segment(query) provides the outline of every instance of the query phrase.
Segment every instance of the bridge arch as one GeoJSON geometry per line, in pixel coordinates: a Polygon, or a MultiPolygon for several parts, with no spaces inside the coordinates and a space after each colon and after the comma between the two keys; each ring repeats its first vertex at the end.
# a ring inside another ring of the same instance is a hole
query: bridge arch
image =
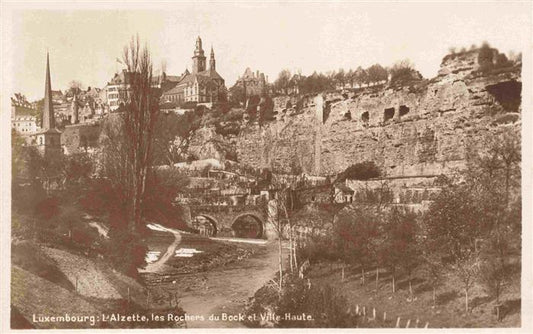
{"type": "Polygon", "coordinates": [[[202,234],[209,236],[216,236],[218,232],[218,228],[219,222],[213,216],[206,214],[201,213],[194,216],[192,223],[193,228],[197,229],[202,234]]]}
{"type": "Polygon", "coordinates": [[[265,224],[263,220],[261,215],[255,212],[246,212],[239,214],[232,220],[231,227],[236,237],[251,238],[264,238],[265,234],[265,224]]]}

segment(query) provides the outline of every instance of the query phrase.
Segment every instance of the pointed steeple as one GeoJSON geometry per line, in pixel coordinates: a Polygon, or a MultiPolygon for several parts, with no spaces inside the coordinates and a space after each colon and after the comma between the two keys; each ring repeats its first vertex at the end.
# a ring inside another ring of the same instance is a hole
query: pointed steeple
{"type": "Polygon", "coordinates": [[[45,82],[45,88],[44,105],[42,119],[42,124],[41,126],[43,130],[49,130],[55,128],[55,122],[53,106],[52,97],[51,80],[50,76],[49,55],[47,51],[46,75],[45,82]]]}
{"type": "Polygon", "coordinates": [[[216,69],[216,65],[214,51],[212,46],[211,46],[210,63],[210,70],[215,71],[216,69]]]}

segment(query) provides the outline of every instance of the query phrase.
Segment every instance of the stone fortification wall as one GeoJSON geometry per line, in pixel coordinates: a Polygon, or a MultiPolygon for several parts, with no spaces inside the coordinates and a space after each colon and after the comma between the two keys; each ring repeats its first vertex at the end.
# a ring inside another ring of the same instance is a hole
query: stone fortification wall
{"type": "Polygon", "coordinates": [[[402,87],[380,86],[359,89],[351,92],[322,94],[314,97],[303,97],[300,102],[288,97],[275,98],[276,120],[261,126],[254,124],[243,126],[235,142],[239,162],[255,167],[269,167],[276,171],[290,173],[294,166],[299,166],[306,173],[317,175],[328,175],[340,172],[352,164],[368,160],[376,162],[386,176],[426,176],[437,175],[465,165],[467,151],[478,146],[483,135],[505,126],[520,127],[520,108],[521,89],[520,68],[514,67],[483,73],[478,72],[477,51],[470,51],[462,54],[445,56],[438,76],[430,80],[421,81],[402,87]]]}

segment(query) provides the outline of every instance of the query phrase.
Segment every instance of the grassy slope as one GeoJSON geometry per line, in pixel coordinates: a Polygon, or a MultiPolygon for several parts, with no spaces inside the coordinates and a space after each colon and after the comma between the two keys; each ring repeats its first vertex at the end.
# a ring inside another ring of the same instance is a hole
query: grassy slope
{"type": "Polygon", "coordinates": [[[78,293],[84,296],[106,299],[121,299],[120,295],[114,288],[105,275],[103,275],[93,260],[62,250],[45,247],[43,250],[46,254],[55,260],[60,270],[66,275],[68,279],[73,285],[77,285],[78,293]]]}
{"type": "Polygon", "coordinates": [[[34,243],[27,241],[12,244],[12,264],[28,271],[40,277],[48,280],[68,290],[72,291],[75,289],[74,285],[70,282],[65,274],[59,270],[57,263],[44,252],[41,247],[37,246],[34,243]]]}
{"type": "MultiPolygon", "coordinates": [[[[13,327],[33,325],[31,321],[32,314],[50,315],[54,314],[61,315],[65,313],[74,314],[98,314],[103,311],[110,312],[124,309],[129,294],[132,304],[139,305],[143,308],[148,308],[152,306],[147,304],[146,291],[138,282],[115,271],[106,264],[63,250],[53,249],[29,242],[23,242],[13,245],[12,258],[13,263],[12,286],[13,327]],[[75,293],[75,278],[78,277],[78,289],[82,294],[75,293]]],[[[55,324],[36,324],[36,328],[91,328],[86,324],[55,324]]]]}
{"type": "MultiPolygon", "coordinates": [[[[91,326],[86,323],[38,323],[34,324],[31,322],[32,314],[53,315],[75,314],[84,315],[95,315],[99,314],[98,309],[76,294],[17,266],[12,266],[11,303],[23,317],[38,328],[88,328],[91,326]]],[[[16,323],[11,325],[16,328],[16,323]]]]}
{"type": "Polygon", "coordinates": [[[367,311],[375,307],[378,314],[382,317],[383,312],[387,312],[387,318],[392,319],[388,325],[395,326],[396,317],[401,317],[401,327],[405,327],[406,320],[411,318],[411,328],[418,317],[422,326],[429,321],[429,328],[456,327],[520,327],[520,278],[518,277],[509,285],[501,299],[504,303],[507,313],[502,322],[497,322],[492,312],[494,301],[485,294],[480,286],[474,286],[470,292],[470,305],[473,309],[469,315],[464,316],[464,295],[459,281],[451,275],[447,275],[444,283],[437,291],[437,304],[435,309],[432,308],[432,288],[418,275],[413,280],[413,288],[416,300],[409,301],[408,281],[404,278],[397,279],[397,293],[392,293],[390,276],[381,271],[377,293],[375,282],[375,271],[367,273],[365,285],[361,285],[361,272],[348,267],[345,271],[345,281],[341,282],[341,264],[314,264],[308,276],[313,282],[329,284],[336,288],[340,293],[346,296],[353,306],[357,304],[366,306],[367,311]]]}

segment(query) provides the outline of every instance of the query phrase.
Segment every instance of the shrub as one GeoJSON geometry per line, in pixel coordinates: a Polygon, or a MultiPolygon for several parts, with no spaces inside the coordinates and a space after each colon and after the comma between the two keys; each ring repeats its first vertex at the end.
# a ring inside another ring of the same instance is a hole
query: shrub
{"type": "Polygon", "coordinates": [[[340,258],[340,254],[336,251],[334,242],[333,242],[332,238],[321,236],[314,236],[307,239],[303,244],[299,242],[300,248],[296,251],[301,260],[308,260],[312,263],[314,263],[326,260],[336,260],[340,258]]]}
{"type": "Polygon", "coordinates": [[[376,255],[376,249],[379,232],[380,218],[371,210],[359,208],[341,211],[338,216],[333,232],[335,245],[336,250],[345,263],[361,265],[363,273],[375,261],[376,255]]]}
{"type": "Polygon", "coordinates": [[[309,287],[306,280],[293,276],[284,277],[283,293],[279,296],[279,290],[272,285],[267,284],[260,289],[255,293],[253,302],[246,312],[249,315],[256,314],[256,321],[245,321],[248,327],[261,327],[260,315],[267,313],[274,313],[282,317],[279,321],[270,324],[276,327],[287,328],[352,328],[357,327],[360,318],[357,315],[351,314],[348,302],[345,297],[335,291],[331,286],[327,285],[314,284],[309,287]],[[303,320],[285,319],[284,316],[288,313],[295,315],[300,315],[304,313],[311,316],[312,320],[303,320]]]}
{"type": "Polygon", "coordinates": [[[485,42],[481,47],[478,54],[478,62],[480,70],[481,71],[485,71],[491,69],[493,66],[493,61],[494,55],[493,50],[489,45],[489,44],[485,42]]]}
{"type": "Polygon", "coordinates": [[[110,239],[106,246],[106,254],[113,264],[115,268],[129,276],[134,277],[138,276],[137,268],[140,268],[146,265],[145,258],[148,249],[139,234],[132,234],[125,229],[111,228],[108,235],[110,239]]]}
{"type": "Polygon", "coordinates": [[[415,69],[413,64],[407,59],[401,61],[394,64],[390,70],[391,80],[391,84],[398,83],[403,83],[415,80],[419,80],[423,78],[420,73],[415,69]]]}
{"type": "Polygon", "coordinates": [[[349,314],[349,306],[345,297],[337,293],[331,286],[327,285],[322,286],[315,284],[309,290],[305,281],[298,279],[286,285],[284,293],[277,309],[278,315],[283,315],[287,313],[296,314],[301,314],[303,313],[312,315],[312,321],[304,321],[286,320],[282,318],[278,326],[286,328],[305,327],[328,328],[353,328],[358,326],[358,316],[349,314]]]}
{"type": "Polygon", "coordinates": [[[59,203],[59,199],[56,197],[47,197],[36,204],[35,210],[35,214],[37,218],[43,220],[48,221],[52,218],[57,216],[60,212],[59,203]]]}

